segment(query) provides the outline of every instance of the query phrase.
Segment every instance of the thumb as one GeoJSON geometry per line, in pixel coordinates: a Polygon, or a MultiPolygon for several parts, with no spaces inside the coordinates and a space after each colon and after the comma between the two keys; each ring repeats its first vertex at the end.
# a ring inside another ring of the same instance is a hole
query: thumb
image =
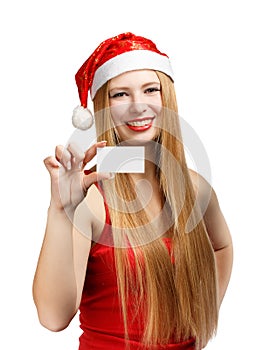
{"type": "Polygon", "coordinates": [[[83,181],[83,185],[86,191],[93,183],[103,180],[106,180],[113,179],[113,176],[114,177],[112,173],[104,173],[90,172],[86,171],[84,172],[83,181]]]}

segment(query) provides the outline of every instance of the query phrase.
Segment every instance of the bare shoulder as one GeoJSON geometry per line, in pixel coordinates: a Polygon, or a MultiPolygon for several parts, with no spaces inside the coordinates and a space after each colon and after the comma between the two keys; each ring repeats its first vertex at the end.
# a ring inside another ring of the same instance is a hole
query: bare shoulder
{"type": "Polygon", "coordinates": [[[95,184],[93,184],[88,190],[85,200],[92,214],[97,214],[97,210],[99,212],[104,206],[103,196],[95,184]]]}
{"type": "Polygon", "coordinates": [[[193,186],[198,204],[200,205],[201,210],[205,213],[208,207],[209,209],[213,208],[214,209],[215,207],[219,208],[219,205],[217,197],[215,191],[209,182],[201,175],[195,171],[189,168],[189,172],[190,176],[193,186]]]}
{"type": "Polygon", "coordinates": [[[97,187],[96,185],[92,185],[89,189],[86,197],[85,200],[89,213],[89,218],[91,223],[93,235],[94,240],[98,239],[97,238],[101,233],[104,227],[105,223],[105,219],[106,217],[105,212],[104,199],[101,193],[97,187]]]}
{"type": "Polygon", "coordinates": [[[190,175],[195,191],[196,199],[200,206],[208,234],[211,240],[213,246],[216,251],[230,244],[231,242],[231,238],[229,229],[223,214],[220,207],[216,193],[212,187],[205,178],[193,170],[189,170],[190,175]]]}
{"type": "Polygon", "coordinates": [[[104,226],[105,220],[105,211],[103,197],[100,192],[94,184],[88,190],[88,192],[85,198],[78,206],[75,213],[74,220],[74,229],[90,240],[90,241],[94,239],[97,234],[101,233],[104,226]]]}

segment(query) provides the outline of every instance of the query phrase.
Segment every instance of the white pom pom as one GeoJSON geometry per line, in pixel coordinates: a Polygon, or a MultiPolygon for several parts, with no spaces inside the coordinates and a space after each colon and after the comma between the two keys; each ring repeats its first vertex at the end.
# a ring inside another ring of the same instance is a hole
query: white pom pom
{"type": "Polygon", "coordinates": [[[81,106],[77,106],[73,111],[72,119],[72,123],[74,127],[82,130],[86,130],[90,128],[93,124],[93,116],[90,110],[81,106]]]}

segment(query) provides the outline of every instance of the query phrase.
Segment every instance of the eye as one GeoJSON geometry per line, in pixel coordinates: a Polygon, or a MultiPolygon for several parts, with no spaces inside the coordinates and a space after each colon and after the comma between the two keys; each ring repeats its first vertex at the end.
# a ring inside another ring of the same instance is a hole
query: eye
{"type": "Polygon", "coordinates": [[[128,95],[126,92],[119,92],[114,94],[109,96],[111,98],[117,98],[125,96],[129,96],[128,95]]]}
{"type": "Polygon", "coordinates": [[[160,88],[156,87],[149,87],[151,88],[147,88],[144,92],[148,94],[153,94],[157,92],[160,92],[160,88]]]}

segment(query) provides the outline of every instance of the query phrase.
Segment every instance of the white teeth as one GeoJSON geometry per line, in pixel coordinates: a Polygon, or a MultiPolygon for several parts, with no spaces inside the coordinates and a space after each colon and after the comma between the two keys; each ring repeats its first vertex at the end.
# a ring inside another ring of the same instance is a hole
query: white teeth
{"type": "Polygon", "coordinates": [[[128,125],[133,126],[143,126],[147,125],[151,123],[152,119],[149,119],[141,121],[127,122],[128,125]]]}

